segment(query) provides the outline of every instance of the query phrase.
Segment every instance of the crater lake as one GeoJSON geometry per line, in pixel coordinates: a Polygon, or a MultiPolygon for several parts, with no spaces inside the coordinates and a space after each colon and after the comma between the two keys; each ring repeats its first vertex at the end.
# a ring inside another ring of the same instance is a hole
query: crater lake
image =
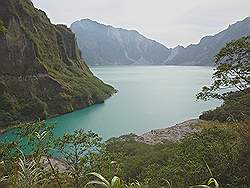
{"type": "Polygon", "coordinates": [[[101,104],[94,105],[90,107],[70,113],[47,120],[48,123],[55,124],[55,135],[59,136],[66,132],[71,132],[77,129],[91,130],[99,135],[105,140],[109,138],[131,133],[140,134],[147,132],[153,129],[168,127],[189,119],[196,118],[204,111],[220,106],[220,102],[214,100],[206,102],[202,101],[196,101],[195,94],[200,91],[202,86],[210,84],[213,71],[213,67],[178,66],[106,66],[104,67],[92,67],[91,69],[97,77],[101,78],[105,82],[114,86],[118,91],[118,93],[101,104]]]}

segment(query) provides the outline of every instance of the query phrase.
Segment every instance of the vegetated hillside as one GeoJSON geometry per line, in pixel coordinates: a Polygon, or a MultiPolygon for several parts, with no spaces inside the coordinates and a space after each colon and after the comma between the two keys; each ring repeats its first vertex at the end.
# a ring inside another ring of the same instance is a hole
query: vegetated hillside
{"type": "Polygon", "coordinates": [[[53,25],[44,12],[35,8],[30,0],[1,0],[0,3],[0,102],[0,127],[16,120],[23,120],[27,121],[65,113],[97,103],[102,102],[112,94],[115,90],[110,86],[105,84],[93,75],[82,59],[75,40],[75,36],[70,29],[63,25],[53,25]]]}
{"type": "Polygon", "coordinates": [[[101,24],[96,22],[89,19],[84,19],[79,21],[74,22],[71,26],[72,31],[76,34],[78,44],[84,57],[89,65],[120,65],[143,64],[147,65],[156,64],[163,64],[164,62],[170,54],[170,50],[163,45],[155,41],[149,39],[134,30],[127,30],[119,28],[115,28],[111,26],[101,24]]]}
{"type": "Polygon", "coordinates": [[[201,115],[200,114],[200,119],[204,120],[213,121],[218,121],[222,122],[227,121],[250,121],[250,88],[249,88],[242,91],[240,91],[234,92],[228,95],[224,101],[222,106],[216,108],[216,109],[205,112],[201,115]]]}
{"type": "Polygon", "coordinates": [[[206,36],[202,38],[198,44],[192,44],[185,48],[181,46],[175,47],[177,48],[172,49],[171,54],[169,58],[166,62],[166,64],[177,65],[191,65],[208,66],[212,66],[213,64],[214,57],[218,51],[220,49],[225,46],[226,43],[232,40],[235,40],[241,38],[241,37],[250,35],[250,17],[248,17],[243,20],[229,26],[228,28],[221,32],[213,36],[206,36]]]}
{"type": "MultiPolygon", "coordinates": [[[[214,176],[219,183],[221,187],[234,188],[243,188],[249,186],[248,180],[249,168],[249,142],[247,142],[248,137],[242,135],[241,129],[236,129],[239,124],[218,123],[212,122],[207,122],[197,125],[203,128],[201,132],[190,135],[178,142],[166,142],[162,144],[150,145],[134,141],[133,138],[127,137],[116,138],[109,141],[106,146],[106,153],[111,155],[111,159],[117,162],[117,166],[115,166],[111,169],[116,169],[115,173],[119,176],[126,182],[134,182],[137,180],[145,187],[155,188],[162,187],[168,187],[167,179],[171,183],[171,187],[176,188],[186,188],[193,185],[200,184],[205,184],[209,177],[211,177],[204,161],[205,160],[208,164],[214,176]]],[[[106,177],[111,177],[107,168],[96,169],[95,171],[99,172],[106,177]]]]}

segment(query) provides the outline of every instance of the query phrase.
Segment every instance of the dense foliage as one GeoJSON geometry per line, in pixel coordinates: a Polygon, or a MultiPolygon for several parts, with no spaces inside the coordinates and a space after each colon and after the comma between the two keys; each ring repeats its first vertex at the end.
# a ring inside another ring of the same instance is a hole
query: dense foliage
{"type": "Polygon", "coordinates": [[[67,163],[70,167],[70,173],[67,175],[72,176],[72,177],[74,181],[74,187],[78,188],[79,187],[84,183],[83,178],[86,174],[92,159],[91,155],[89,154],[94,154],[98,152],[99,152],[100,144],[101,139],[100,139],[98,135],[92,132],[85,133],[84,131],[80,129],[75,131],[74,134],[64,134],[63,138],[59,138],[57,141],[57,147],[61,157],[65,161],[67,161],[67,163]]]}
{"type": "Polygon", "coordinates": [[[217,128],[213,127],[212,129],[204,129],[201,133],[195,134],[177,143],[168,143],[156,145],[149,145],[137,142],[131,139],[126,140],[122,139],[117,139],[109,141],[107,145],[108,152],[112,154],[115,160],[121,165],[119,175],[127,182],[139,180],[150,187],[160,187],[167,183],[162,180],[166,179],[170,181],[173,187],[187,187],[198,182],[201,183],[206,180],[209,174],[204,163],[204,159],[206,160],[214,173],[214,175],[222,185],[229,187],[233,187],[246,184],[247,174],[241,163],[247,159],[240,161],[240,157],[245,155],[245,152],[249,146],[246,138],[241,137],[237,131],[225,128],[217,128]]]}
{"type": "MultiPolygon", "coordinates": [[[[110,140],[104,145],[100,143],[100,139],[96,134],[80,130],[70,134],[69,133],[60,138],[55,138],[51,131],[53,127],[49,126],[47,128],[43,122],[33,124],[27,124],[25,128],[21,128],[15,129],[15,138],[10,139],[6,142],[0,142],[0,156],[1,166],[0,177],[3,177],[2,185],[10,185],[18,187],[26,187],[20,185],[31,185],[27,187],[83,187],[87,182],[96,181],[92,176],[87,174],[91,172],[100,172],[108,181],[116,176],[120,177],[120,184],[122,187],[126,185],[137,185],[133,182],[139,181],[142,187],[158,188],[156,187],[168,187],[169,182],[173,188],[184,188],[192,185],[205,183],[210,175],[207,169],[205,161],[207,162],[214,176],[223,187],[246,187],[250,184],[248,183],[250,146],[249,143],[249,132],[247,133],[240,128],[235,129],[231,127],[243,127],[239,124],[204,123],[199,125],[203,130],[175,143],[171,143],[167,142],[163,144],[153,145],[149,145],[137,142],[130,136],[126,136],[119,138],[114,138],[110,140]],[[60,157],[61,159],[55,160],[52,156],[60,157]]],[[[90,183],[87,187],[91,187],[90,183]]]]}
{"type": "Polygon", "coordinates": [[[221,49],[219,53],[215,56],[215,60],[216,68],[213,74],[213,82],[211,86],[204,86],[201,92],[197,94],[197,98],[200,99],[207,100],[211,98],[224,99],[231,93],[231,89],[235,89],[239,91],[243,91],[249,87],[250,81],[250,36],[244,37],[238,40],[227,43],[225,47],[221,49]],[[224,90],[222,93],[218,91],[224,90]]]}
{"type": "Polygon", "coordinates": [[[206,120],[210,120],[214,121],[216,120],[222,122],[227,121],[231,122],[240,121],[249,121],[250,115],[250,89],[245,89],[247,90],[235,92],[230,94],[225,98],[222,106],[218,107],[214,110],[210,110],[200,115],[200,119],[206,120]]]}
{"type": "Polygon", "coordinates": [[[203,113],[200,117],[200,119],[207,120],[217,120],[221,122],[227,121],[232,122],[249,121],[250,113],[250,91],[249,87],[250,81],[250,38],[248,35],[247,37],[243,37],[238,40],[229,42],[225,47],[221,49],[219,53],[215,57],[216,68],[213,77],[213,81],[212,85],[208,87],[206,86],[203,87],[201,92],[197,94],[197,99],[201,99],[206,100],[213,98],[219,99],[223,99],[223,106],[218,107],[214,110],[210,110],[203,113]]]}

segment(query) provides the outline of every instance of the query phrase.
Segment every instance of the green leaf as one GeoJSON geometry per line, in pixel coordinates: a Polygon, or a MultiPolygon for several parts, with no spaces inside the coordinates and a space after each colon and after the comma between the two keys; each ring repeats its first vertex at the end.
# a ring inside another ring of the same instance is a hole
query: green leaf
{"type": "Polygon", "coordinates": [[[103,182],[101,181],[92,181],[88,182],[85,186],[86,187],[89,185],[96,185],[94,184],[98,185],[102,185],[101,186],[109,188],[109,186],[103,182]]]}
{"type": "Polygon", "coordinates": [[[121,181],[119,177],[115,176],[114,176],[111,182],[111,188],[121,188],[121,181]]]}
{"type": "Polygon", "coordinates": [[[197,185],[189,187],[190,188],[211,188],[207,185],[197,185]]]}
{"type": "Polygon", "coordinates": [[[171,188],[172,187],[170,182],[166,179],[163,179],[167,184],[169,188],[171,188]]]}
{"type": "Polygon", "coordinates": [[[209,185],[214,184],[215,186],[215,188],[219,188],[219,185],[216,179],[215,178],[211,178],[209,179],[207,184],[209,185]]]}
{"type": "Polygon", "coordinates": [[[102,181],[107,185],[110,186],[110,183],[101,175],[97,173],[93,172],[91,173],[86,174],[88,175],[92,175],[98,178],[102,181]]]}

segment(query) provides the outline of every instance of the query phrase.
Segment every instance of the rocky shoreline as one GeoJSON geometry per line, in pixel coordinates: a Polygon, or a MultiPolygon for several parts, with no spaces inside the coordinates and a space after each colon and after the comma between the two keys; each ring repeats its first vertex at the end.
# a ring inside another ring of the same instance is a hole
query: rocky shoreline
{"type": "MultiPolygon", "coordinates": [[[[182,122],[170,127],[152,130],[141,135],[137,136],[134,137],[136,141],[143,143],[152,145],[167,142],[165,141],[175,142],[191,134],[202,131],[201,130],[201,129],[195,127],[195,125],[205,122],[204,120],[196,119],[192,119],[182,122]]],[[[70,168],[68,164],[62,159],[57,158],[53,157],[48,158],[50,159],[51,164],[55,169],[60,171],[63,172],[70,168]]],[[[46,167],[49,168],[49,164],[47,158],[43,156],[43,162],[46,167]]]]}
{"type": "Polygon", "coordinates": [[[194,125],[204,122],[203,120],[197,119],[190,119],[192,120],[188,120],[170,127],[152,130],[151,131],[138,136],[135,139],[136,141],[141,142],[146,144],[150,144],[152,145],[167,142],[165,141],[175,142],[185,137],[186,136],[196,132],[200,132],[201,130],[202,129],[194,128],[194,125]]]}
{"type": "MultiPolygon", "coordinates": [[[[196,119],[191,119],[185,121],[181,123],[175,124],[176,125],[170,127],[152,130],[141,135],[137,136],[134,137],[136,141],[143,143],[152,145],[167,142],[165,141],[175,142],[191,134],[202,131],[201,130],[201,129],[195,127],[195,125],[199,124],[204,122],[204,120],[196,119]]],[[[54,169],[61,172],[65,172],[66,170],[70,168],[70,166],[62,159],[55,157],[49,157],[50,162],[54,169]]],[[[47,157],[43,156],[41,160],[43,164],[44,164],[46,168],[50,168],[50,165],[47,157]]],[[[5,132],[7,128],[1,128],[0,126],[0,134],[5,132]]]]}

